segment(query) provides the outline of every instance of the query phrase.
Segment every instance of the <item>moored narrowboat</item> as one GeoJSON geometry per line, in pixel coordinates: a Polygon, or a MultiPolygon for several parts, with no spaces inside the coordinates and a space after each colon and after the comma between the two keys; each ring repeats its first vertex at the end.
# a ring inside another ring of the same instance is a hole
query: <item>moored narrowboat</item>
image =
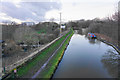
{"type": "Polygon", "coordinates": [[[96,38],[96,35],[92,33],[88,33],[88,37],[92,38],[96,38]]]}

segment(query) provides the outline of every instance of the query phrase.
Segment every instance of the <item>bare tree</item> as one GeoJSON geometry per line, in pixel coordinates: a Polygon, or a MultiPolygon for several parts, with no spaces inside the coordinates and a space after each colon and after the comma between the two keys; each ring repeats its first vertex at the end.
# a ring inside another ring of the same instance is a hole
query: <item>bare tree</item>
{"type": "Polygon", "coordinates": [[[112,16],[112,19],[116,21],[118,21],[120,17],[120,10],[119,12],[115,12],[112,16]]]}
{"type": "Polygon", "coordinates": [[[20,27],[16,29],[14,35],[13,34],[15,42],[19,43],[20,42],[28,43],[33,44],[37,43],[39,41],[38,38],[37,34],[38,36],[37,32],[32,29],[32,28],[24,26],[25,27],[20,27]]]}

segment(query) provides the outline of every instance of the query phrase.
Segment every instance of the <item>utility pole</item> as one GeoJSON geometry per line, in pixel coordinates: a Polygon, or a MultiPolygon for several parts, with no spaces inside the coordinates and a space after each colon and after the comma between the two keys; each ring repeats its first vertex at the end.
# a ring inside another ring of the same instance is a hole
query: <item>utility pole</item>
{"type": "Polygon", "coordinates": [[[60,37],[61,35],[61,11],[60,13],[60,37]]]}

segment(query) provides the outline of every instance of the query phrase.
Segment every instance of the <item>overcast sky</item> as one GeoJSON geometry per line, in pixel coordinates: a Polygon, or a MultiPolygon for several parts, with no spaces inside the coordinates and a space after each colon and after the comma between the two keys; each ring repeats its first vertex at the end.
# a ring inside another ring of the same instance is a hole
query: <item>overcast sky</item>
{"type": "Polygon", "coordinates": [[[3,21],[9,21],[9,20],[18,22],[19,23],[24,21],[31,22],[31,21],[34,22],[48,21],[51,19],[49,18],[54,18],[56,22],[59,22],[60,12],[62,13],[62,20],[63,22],[73,20],[88,19],[101,18],[101,19],[111,15],[116,11],[117,11],[118,1],[120,0],[1,0],[0,5],[0,22],[3,21]]]}

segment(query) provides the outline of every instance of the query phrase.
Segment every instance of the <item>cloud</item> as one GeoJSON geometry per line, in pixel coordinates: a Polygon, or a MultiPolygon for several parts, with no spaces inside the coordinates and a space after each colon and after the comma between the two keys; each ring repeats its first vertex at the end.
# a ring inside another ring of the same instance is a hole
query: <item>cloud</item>
{"type": "Polygon", "coordinates": [[[2,2],[2,9],[0,9],[0,12],[7,14],[6,15],[16,19],[18,19],[22,21],[33,21],[38,22],[46,20],[45,19],[44,17],[45,17],[46,12],[47,12],[54,9],[58,10],[61,9],[61,4],[57,2],[21,2],[17,3],[9,2],[2,2]]]}
{"type": "Polygon", "coordinates": [[[21,20],[14,18],[11,17],[6,15],[5,13],[0,13],[0,18],[1,16],[0,21],[0,22],[4,22],[2,23],[7,22],[11,22],[11,20],[16,22],[19,23],[21,22],[21,20]]]}
{"type": "Polygon", "coordinates": [[[9,19],[18,19],[22,21],[36,21],[34,22],[46,21],[46,20],[51,18],[55,18],[55,20],[59,21],[59,13],[61,10],[62,14],[62,19],[66,20],[64,21],[74,20],[83,19],[81,18],[88,19],[92,19],[96,17],[103,18],[110,14],[111,15],[115,10],[116,6],[119,7],[115,4],[117,4],[119,0],[108,0],[110,1],[104,0],[89,0],[91,1],[85,0],[2,0],[2,9],[0,9],[0,12],[4,13],[7,15],[2,18],[5,19],[4,17],[7,17],[8,20],[10,16],[11,18],[9,19]]]}
{"type": "Polygon", "coordinates": [[[115,12],[118,1],[119,0],[61,0],[62,6],[62,11],[61,9],[62,14],[62,18],[65,19],[66,19],[66,21],[72,20],[87,19],[93,19],[97,17],[101,18],[100,19],[108,16],[114,13],[115,12]]]}

